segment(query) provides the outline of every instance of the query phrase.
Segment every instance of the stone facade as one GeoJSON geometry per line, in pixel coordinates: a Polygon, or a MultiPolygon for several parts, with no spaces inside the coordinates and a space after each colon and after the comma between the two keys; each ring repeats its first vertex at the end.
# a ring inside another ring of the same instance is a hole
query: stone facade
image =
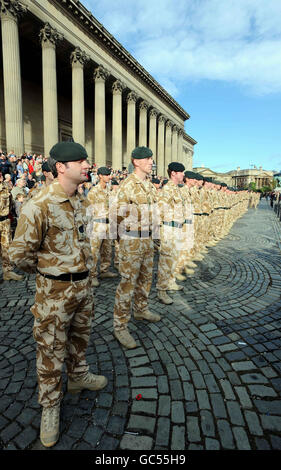
{"type": "Polygon", "coordinates": [[[273,171],[262,170],[262,167],[258,168],[241,170],[238,166],[237,169],[224,173],[215,172],[208,168],[202,167],[194,167],[192,170],[199,173],[206,177],[212,178],[214,180],[226,183],[228,186],[241,188],[244,187],[248,187],[250,183],[256,183],[256,189],[259,189],[264,186],[271,186],[273,179],[273,171]]]}
{"type": "Polygon", "coordinates": [[[116,168],[127,167],[130,161],[130,151],[137,145],[147,145],[153,149],[158,175],[164,175],[169,161],[182,161],[188,169],[192,167],[192,158],[196,141],[185,132],[184,123],[190,116],[93,16],[78,0],[0,0],[1,24],[0,93],[0,146],[4,150],[13,150],[18,155],[30,151],[47,155],[52,145],[59,140],[65,140],[71,137],[86,147],[91,160],[99,165],[109,164],[116,168]]]}

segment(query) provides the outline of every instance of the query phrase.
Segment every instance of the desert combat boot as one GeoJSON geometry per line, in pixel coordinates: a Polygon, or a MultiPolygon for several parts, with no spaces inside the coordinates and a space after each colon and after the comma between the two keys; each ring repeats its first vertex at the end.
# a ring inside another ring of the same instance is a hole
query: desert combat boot
{"type": "Polygon", "coordinates": [[[127,328],[123,328],[125,329],[118,330],[114,330],[114,335],[115,337],[120,343],[121,344],[128,349],[133,349],[137,346],[135,341],[131,334],[129,332],[127,328]]]}
{"type": "Polygon", "coordinates": [[[94,391],[103,389],[107,384],[108,382],[107,378],[105,376],[92,374],[93,373],[88,372],[82,377],[78,380],[74,381],[69,378],[68,379],[68,384],[67,388],[69,393],[76,394],[85,389],[87,390],[94,391]]]}
{"type": "Polygon", "coordinates": [[[148,310],[147,310],[143,312],[137,312],[134,314],[134,318],[137,320],[146,320],[150,322],[157,322],[161,320],[161,319],[160,315],[156,314],[153,313],[148,310]]]}
{"type": "Polygon", "coordinates": [[[40,439],[42,444],[46,447],[51,447],[55,445],[59,437],[59,431],[60,409],[60,404],[52,407],[43,407],[41,419],[40,434],[40,439]]]}
{"type": "Polygon", "coordinates": [[[167,305],[169,305],[173,303],[173,299],[170,297],[169,296],[165,290],[159,290],[158,289],[157,294],[159,301],[167,305]]]}

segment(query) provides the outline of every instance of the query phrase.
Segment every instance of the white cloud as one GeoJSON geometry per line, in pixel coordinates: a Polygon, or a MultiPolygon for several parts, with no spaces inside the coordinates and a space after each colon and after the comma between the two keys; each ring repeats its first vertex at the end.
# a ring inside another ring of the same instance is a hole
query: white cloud
{"type": "Polygon", "coordinates": [[[166,89],[175,96],[182,81],[203,80],[218,80],[237,83],[252,93],[259,94],[281,93],[281,0],[179,0],[175,1],[167,0],[84,0],[84,4],[93,14],[166,89]]]}

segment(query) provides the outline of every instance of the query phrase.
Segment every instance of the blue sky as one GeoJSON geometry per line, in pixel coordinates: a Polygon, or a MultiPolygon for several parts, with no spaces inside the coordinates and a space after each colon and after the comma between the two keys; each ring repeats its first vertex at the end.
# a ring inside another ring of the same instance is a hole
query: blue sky
{"type": "Polygon", "coordinates": [[[191,115],[185,124],[185,131],[198,142],[195,147],[194,166],[205,166],[217,171],[230,171],[238,166],[245,169],[255,165],[270,170],[281,170],[281,0],[82,0],[82,2],[104,26],[178,102],[191,115]]]}

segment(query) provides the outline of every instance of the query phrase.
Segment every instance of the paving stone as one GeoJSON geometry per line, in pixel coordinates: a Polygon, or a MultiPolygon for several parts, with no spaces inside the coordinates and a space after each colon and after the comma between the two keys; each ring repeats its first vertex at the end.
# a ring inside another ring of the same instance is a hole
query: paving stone
{"type": "Polygon", "coordinates": [[[261,415],[261,418],[262,428],[268,430],[276,432],[281,432],[281,417],[277,416],[275,416],[261,415]]]}
{"type": "Polygon", "coordinates": [[[229,421],[223,420],[217,420],[217,426],[220,438],[222,449],[235,449],[234,441],[232,432],[231,427],[228,422],[229,421]]]}
{"type": "Polygon", "coordinates": [[[160,417],[158,420],[157,424],[156,439],[156,445],[159,446],[168,446],[169,442],[170,428],[170,419],[164,417],[160,417]]]}
{"type": "Polygon", "coordinates": [[[257,415],[255,412],[246,410],[244,413],[245,418],[247,422],[249,429],[251,433],[257,436],[262,436],[263,434],[263,429],[261,428],[259,420],[257,415]]]}
{"type": "Polygon", "coordinates": [[[142,416],[131,414],[130,417],[128,425],[128,430],[136,431],[140,431],[147,432],[151,434],[154,432],[156,419],[146,416],[142,416]]]}
{"type": "Polygon", "coordinates": [[[220,444],[218,440],[211,438],[210,439],[209,437],[205,439],[205,448],[207,451],[214,450],[220,450],[220,444]]]}
{"type": "Polygon", "coordinates": [[[187,440],[190,442],[200,442],[201,440],[199,424],[198,418],[194,416],[187,416],[186,420],[187,436],[187,440]]]}
{"type": "Polygon", "coordinates": [[[185,450],[185,427],[183,426],[173,426],[172,429],[172,433],[171,448],[173,451],[176,450],[185,450]]]}
{"type": "Polygon", "coordinates": [[[202,410],[200,413],[201,419],[201,427],[202,431],[205,436],[214,437],[215,437],[215,427],[213,418],[211,412],[210,412],[206,410],[202,410]]]}
{"type": "Polygon", "coordinates": [[[253,406],[252,402],[247,392],[247,389],[244,387],[235,386],[234,388],[239,398],[240,403],[243,408],[252,408],[253,406]]]}
{"type": "Polygon", "coordinates": [[[277,394],[274,389],[268,386],[258,385],[249,385],[249,389],[251,393],[252,396],[269,397],[276,397],[277,395],[277,394]]]}
{"type": "Polygon", "coordinates": [[[234,438],[235,438],[238,450],[251,450],[251,447],[246,433],[243,427],[234,427],[233,430],[234,438]]]}
{"type": "Polygon", "coordinates": [[[120,449],[123,450],[141,451],[144,450],[151,450],[153,445],[153,440],[151,437],[145,436],[138,436],[126,434],[122,437],[120,444],[120,449]]]}

